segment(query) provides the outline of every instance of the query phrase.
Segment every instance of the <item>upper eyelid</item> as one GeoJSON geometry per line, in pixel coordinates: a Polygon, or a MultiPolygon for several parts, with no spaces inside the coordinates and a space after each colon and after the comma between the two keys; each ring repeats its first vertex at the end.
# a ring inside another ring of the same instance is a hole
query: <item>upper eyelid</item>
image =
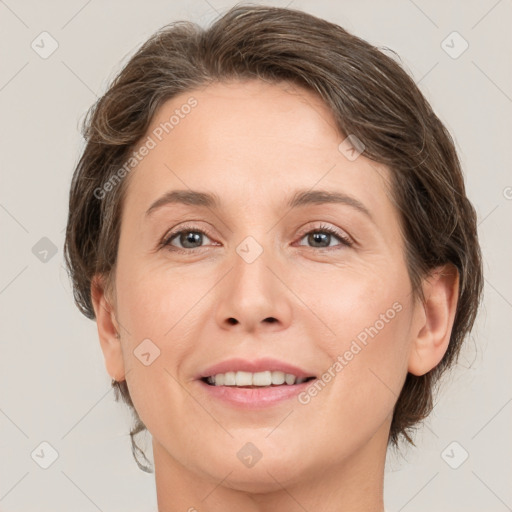
{"type": "MultiPolygon", "coordinates": [[[[307,225],[300,231],[299,240],[311,232],[317,231],[320,232],[327,230],[334,230],[331,234],[339,238],[341,242],[346,244],[348,240],[351,246],[356,243],[352,236],[350,235],[344,230],[335,226],[317,226],[307,225]]],[[[192,221],[191,225],[186,223],[175,230],[171,230],[171,233],[165,235],[162,241],[162,245],[170,245],[171,240],[183,232],[189,231],[191,232],[196,231],[202,233],[210,239],[214,237],[208,233],[207,230],[193,223],[197,221],[192,221]]],[[[314,222],[321,222],[323,225],[327,223],[324,221],[310,221],[309,225],[314,222]]]]}
{"type": "MultiPolygon", "coordinates": [[[[184,231],[195,231],[202,232],[208,236],[213,236],[208,233],[208,230],[197,225],[191,224],[187,224],[185,221],[184,225],[180,226],[177,230],[173,229],[168,232],[164,235],[164,239],[168,239],[169,237],[173,237],[180,233],[184,231]]],[[[331,229],[335,231],[339,231],[344,234],[349,238],[351,238],[346,231],[341,228],[334,226],[316,226],[308,225],[314,222],[320,222],[325,225],[325,221],[310,221],[306,227],[302,228],[300,232],[302,236],[309,233],[311,231],[321,231],[324,229],[331,229]]]]}

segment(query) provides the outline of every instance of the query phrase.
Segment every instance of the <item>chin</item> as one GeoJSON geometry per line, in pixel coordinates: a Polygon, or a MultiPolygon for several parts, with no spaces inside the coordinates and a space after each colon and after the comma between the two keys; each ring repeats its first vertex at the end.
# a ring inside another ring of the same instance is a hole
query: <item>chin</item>
{"type": "Polygon", "coordinates": [[[273,443],[267,437],[268,431],[261,438],[257,435],[237,436],[237,440],[231,440],[229,447],[221,448],[221,453],[211,453],[211,462],[205,466],[205,458],[200,462],[203,467],[214,479],[217,483],[225,478],[223,485],[241,491],[256,493],[266,493],[281,490],[283,486],[292,485],[309,478],[308,474],[314,470],[315,460],[308,460],[308,454],[304,452],[306,444],[302,441],[285,446],[281,443],[277,444],[273,443]],[[244,438],[254,440],[245,442],[239,440],[244,438]],[[215,468],[214,473],[211,468],[215,468]]]}
{"type": "Polygon", "coordinates": [[[263,494],[282,490],[282,488],[304,479],[299,476],[303,473],[300,468],[295,465],[281,461],[268,461],[264,463],[260,460],[253,468],[233,467],[223,474],[216,474],[214,479],[218,482],[225,478],[223,485],[232,489],[244,492],[258,494],[263,494]],[[229,472],[229,477],[225,477],[229,472]]]}

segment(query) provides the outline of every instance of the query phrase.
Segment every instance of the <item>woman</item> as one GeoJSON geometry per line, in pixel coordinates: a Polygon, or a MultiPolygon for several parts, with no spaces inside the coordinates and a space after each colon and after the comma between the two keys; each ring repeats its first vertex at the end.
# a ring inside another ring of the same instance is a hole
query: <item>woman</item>
{"type": "Polygon", "coordinates": [[[476,315],[483,283],[474,209],[466,196],[462,173],[452,139],[411,78],[393,59],[340,27],[297,10],[238,5],[205,30],[184,21],[164,27],[139,49],[87,116],[84,135],[88,141],[72,180],[66,238],[66,259],[80,311],[97,322],[99,339],[113,385],[134,413],[133,448],[140,467],[146,469],[134,436],[146,428],[151,433],[159,510],[328,511],[383,511],[383,469],[388,445],[411,439],[412,429],[431,412],[433,386],[454,361],[476,315]]]}

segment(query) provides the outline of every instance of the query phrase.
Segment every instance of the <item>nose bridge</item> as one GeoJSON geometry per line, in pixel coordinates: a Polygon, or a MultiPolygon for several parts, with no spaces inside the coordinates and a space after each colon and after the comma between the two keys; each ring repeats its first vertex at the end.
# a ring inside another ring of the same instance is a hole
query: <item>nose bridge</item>
{"type": "Polygon", "coordinates": [[[287,326],[291,316],[290,296],[286,292],[286,288],[277,276],[280,272],[279,258],[275,251],[275,245],[271,243],[272,237],[265,237],[267,244],[263,245],[263,235],[258,236],[261,243],[255,237],[250,235],[241,241],[235,248],[231,262],[232,269],[227,276],[222,290],[219,295],[219,303],[217,311],[217,320],[222,327],[235,326],[248,331],[256,328],[260,325],[274,324],[277,328],[287,326]]]}
{"type": "MultiPolygon", "coordinates": [[[[235,285],[239,292],[252,290],[261,292],[267,295],[273,294],[271,288],[276,284],[269,282],[272,275],[268,267],[270,253],[272,250],[267,243],[265,247],[261,244],[252,236],[247,236],[235,249],[236,254],[233,258],[235,285]]],[[[242,298],[246,294],[242,293],[242,298]]]]}

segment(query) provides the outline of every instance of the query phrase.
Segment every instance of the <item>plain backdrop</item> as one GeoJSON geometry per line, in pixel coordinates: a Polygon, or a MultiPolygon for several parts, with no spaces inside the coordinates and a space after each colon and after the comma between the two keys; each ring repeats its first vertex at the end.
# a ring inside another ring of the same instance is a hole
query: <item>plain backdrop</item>
{"type": "MultiPolygon", "coordinates": [[[[156,511],[154,475],[141,472],[132,459],[128,433],[132,418],[124,405],[115,402],[97,338],[96,324],[82,316],[74,304],[69,280],[63,265],[63,247],[70,180],[84,142],[78,129],[84,114],[134,52],[156,29],[176,19],[192,20],[204,26],[236,2],[216,0],[126,2],[121,0],[62,0],[50,2],[0,0],[0,172],[1,271],[0,286],[0,510],[7,512],[32,511],[156,511]]],[[[390,452],[385,479],[385,501],[388,512],[451,511],[512,511],[511,461],[512,457],[511,319],[512,315],[512,175],[511,171],[512,73],[510,54],[512,47],[512,5],[509,0],[451,1],[286,0],[265,3],[298,8],[336,23],[373,44],[394,50],[454,137],[464,169],[468,194],[478,213],[486,279],[484,301],[473,333],[467,342],[457,367],[445,380],[433,414],[416,436],[416,448],[405,448],[399,455],[390,452]]]]}

